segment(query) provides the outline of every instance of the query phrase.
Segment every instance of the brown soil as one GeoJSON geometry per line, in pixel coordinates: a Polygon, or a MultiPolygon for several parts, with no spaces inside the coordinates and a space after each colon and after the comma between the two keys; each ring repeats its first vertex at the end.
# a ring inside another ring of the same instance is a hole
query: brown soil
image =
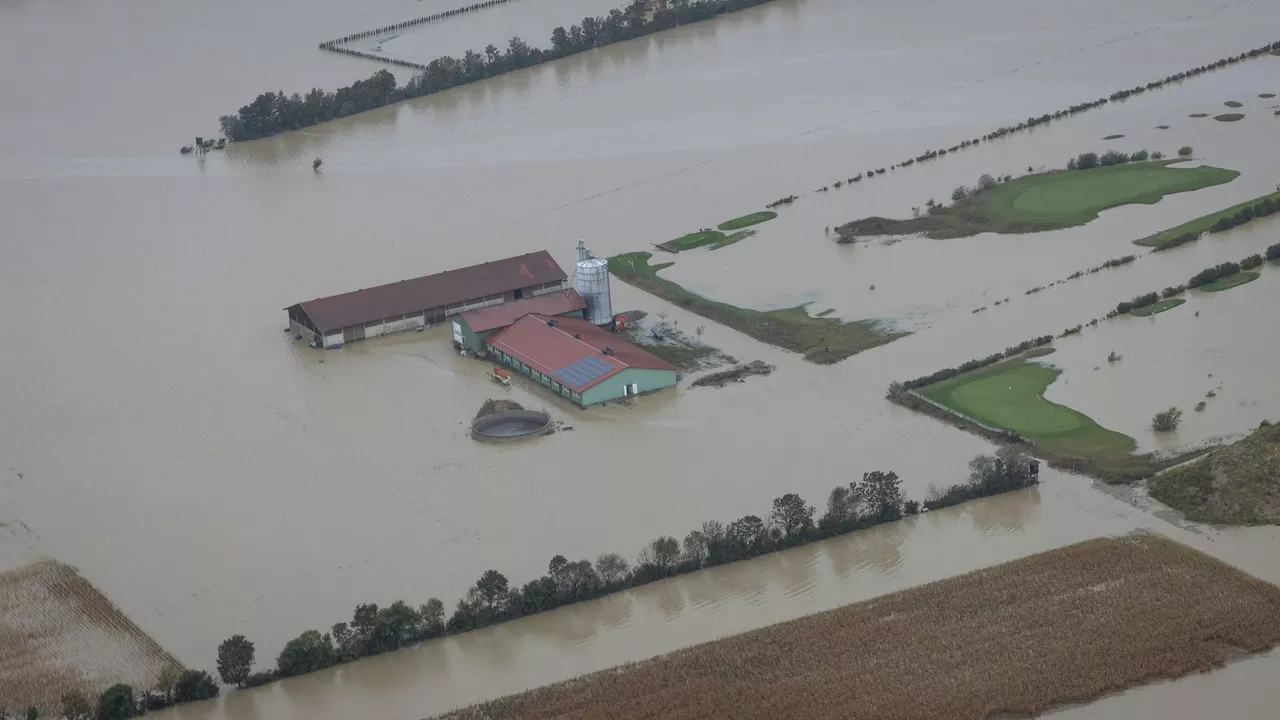
{"type": "Polygon", "coordinates": [[[1184,546],[1151,534],[1090,541],[779,625],[747,633],[455,712],[444,717],[463,720],[523,718],[704,719],[818,720],[855,717],[882,720],[982,720],[1001,715],[1036,715],[1056,705],[1087,701],[1119,689],[1154,680],[1177,677],[1219,666],[1241,651],[1261,652],[1280,643],[1280,589],[1184,546]]]}
{"type": "Polygon", "coordinates": [[[754,375],[768,375],[777,368],[758,360],[756,360],[729,369],[709,374],[694,381],[691,386],[698,387],[720,387],[733,382],[743,382],[745,378],[754,375]]]}
{"type": "Polygon", "coordinates": [[[525,409],[517,402],[506,400],[487,399],[475,416],[476,419],[498,412],[517,410],[525,409]]]}
{"type": "Polygon", "coordinates": [[[180,669],[179,662],[139,629],[71,567],[52,561],[45,561],[0,574],[0,703],[12,711],[37,705],[44,716],[54,716],[60,709],[60,696],[75,689],[91,698],[117,682],[129,683],[137,689],[152,687],[165,668],[180,669]]]}
{"type": "Polygon", "coordinates": [[[1168,471],[1151,479],[1148,489],[1153,497],[1183,512],[1192,520],[1225,524],[1280,524],[1280,424],[1261,428],[1245,439],[1217,450],[1201,461],[1168,471]]]}

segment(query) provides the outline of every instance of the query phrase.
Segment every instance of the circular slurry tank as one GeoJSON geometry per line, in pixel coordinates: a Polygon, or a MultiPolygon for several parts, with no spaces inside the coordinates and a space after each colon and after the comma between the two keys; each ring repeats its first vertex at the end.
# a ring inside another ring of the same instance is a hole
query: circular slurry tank
{"type": "Polygon", "coordinates": [[[484,415],[474,420],[471,425],[472,438],[483,442],[498,443],[516,441],[548,434],[553,430],[549,413],[543,411],[521,410],[504,410],[484,415]]]}

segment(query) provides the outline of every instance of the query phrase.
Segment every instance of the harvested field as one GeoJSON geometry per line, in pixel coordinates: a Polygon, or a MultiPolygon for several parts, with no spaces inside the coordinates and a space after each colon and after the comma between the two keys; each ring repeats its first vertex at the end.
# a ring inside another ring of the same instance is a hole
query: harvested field
{"type": "Polygon", "coordinates": [[[1280,643],[1280,589],[1184,546],[1153,535],[1094,540],[853,605],[458,711],[443,717],[463,720],[522,718],[767,718],[771,720],[831,718],[982,720],[1001,714],[1033,715],[1059,704],[1082,702],[1136,684],[1202,671],[1224,664],[1233,651],[1260,652],[1280,643]]]}
{"type": "Polygon", "coordinates": [[[71,567],[52,561],[43,561],[0,575],[0,696],[9,709],[38,706],[44,715],[52,715],[60,709],[59,697],[69,690],[79,690],[92,697],[116,682],[130,683],[136,688],[151,688],[164,668],[180,668],[178,662],[122,614],[71,567]]]}

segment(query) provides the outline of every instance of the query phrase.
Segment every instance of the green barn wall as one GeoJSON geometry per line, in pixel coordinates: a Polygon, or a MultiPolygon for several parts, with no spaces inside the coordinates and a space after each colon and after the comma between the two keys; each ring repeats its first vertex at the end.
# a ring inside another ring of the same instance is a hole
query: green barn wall
{"type": "Polygon", "coordinates": [[[621,398],[626,395],[625,386],[633,383],[638,385],[641,393],[649,392],[676,385],[676,371],[633,368],[628,368],[582,393],[582,402],[584,406],[621,398]]]}

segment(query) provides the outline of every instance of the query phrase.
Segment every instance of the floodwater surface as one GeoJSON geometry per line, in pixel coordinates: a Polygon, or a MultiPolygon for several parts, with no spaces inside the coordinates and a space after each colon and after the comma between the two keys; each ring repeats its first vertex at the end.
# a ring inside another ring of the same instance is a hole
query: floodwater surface
{"type": "MultiPolygon", "coordinates": [[[[917,334],[825,368],[711,324],[703,339],[744,360],[765,359],[779,371],[722,389],[675,388],[626,405],[576,410],[520,382],[505,390],[486,378],[486,365],[454,355],[441,329],[315,352],[281,332],[288,304],[545,247],[567,264],[579,236],[600,254],[640,249],[866,170],[1271,41],[1280,6],[1260,1],[1018,2],[879,4],[789,0],[199,158],[176,151],[262,91],[332,88],[369,75],[379,64],[316,50],[316,42],[386,22],[388,3],[284,0],[187,5],[34,0],[0,4],[0,81],[17,99],[0,109],[0,370],[0,524],[25,530],[5,537],[3,556],[50,556],[73,566],[185,665],[212,669],[216,644],[235,632],[251,637],[265,666],[292,636],[348,618],[356,602],[457,600],[484,570],[496,567],[519,585],[544,571],[549,557],[635,552],[651,538],[767,510],[773,497],[794,491],[820,507],[829,489],[875,469],[897,470],[910,497],[964,478],[968,460],[989,444],[883,401],[886,385],[1100,316],[1117,302],[1274,243],[1274,219],[1027,297],[1020,292],[1137,249],[1128,241],[1273,188],[1273,118],[1250,100],[1244,122],[1193,124],[1186,114],[1272,88],[1279,57],[1262,59],[852,188],[804,198],[749,239],[722,251],[681,253],[669,276],[726,301],[764,308],[813,301],[848,318],[887,317],[917,334]],[[866,214],[898,215],[984,173],[1060,163],[1123,132],[1122,150],[1195,145],[1202,161],[1243,172],[1232,184],[1117,210],[1086,227],[1041,235],[835,246],[822,229],[866,214]],[[467,437],[467,422],[487,396],[544,408],[576,430],[510,447],[478,446],[467,437]]],[[[1052,474],[1041,491],[994,499],[813,548],[673,581],[178,711],[181,716],[411,718],[1098,535],[1166,523],[1073,477],[1052,474]]],[[[1275,408],[1274,388],[1246,412],[1211,411],[1186,428],[1191,438],[1242,431],[1275,408]]],[[[1205,548],[1269,579],[1280,578],[1258,530],[1205,548]]],[[[1240,332],[1236,376],[1261,383],[1275,334],[1240,332]]],[[[1272,276],[1194,304],[1227,312],[1237,302],[1275,303],[1272,276]]],[[[1131,433],[1153,405],[1190,402],[1153,383],[1115,427],[1131,433]]],[[[1064,401],[1111,427],[1101,386],[1064,401]]],[[[659,301],[614,282],[615,307],[661,310],[659,301]]],[[[406,18],[452,8],[457,0],[425,0],[403,9],[406,18]]],[[[1191,304],[1155,318],[1156,329],[1190,322],[1191,304]]],[[[673,308],[671,318],[686,327],[710,323],[673,308]]],[[[546,16],[530,14],[528,37],[545,32],[546,16]]],[[[1133,349],[1120,373],[1147,361],[1133,349]]]]}

